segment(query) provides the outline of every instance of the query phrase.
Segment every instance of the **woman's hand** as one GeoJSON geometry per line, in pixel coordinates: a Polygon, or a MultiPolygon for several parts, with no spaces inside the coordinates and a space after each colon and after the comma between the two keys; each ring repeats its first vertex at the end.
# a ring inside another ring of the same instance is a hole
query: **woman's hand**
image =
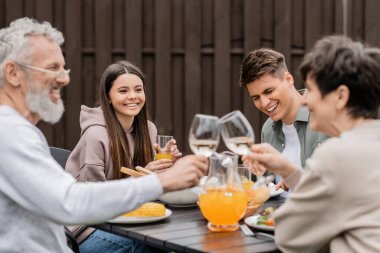
{"type": "Polygon", "coordinates": [[[155,144],[154,147],[155,151],[156,149],[156,153],[170,153],[172,156],[172,161],[173,163],[177,161],[178,159],[182,157],[182,153],[179,150],[176,144],[176,140],[175,139],[171,139],[165,146],[164,149],[161,150],[158,144],[155,144]]]}
{"type": "Polygon", "coordinates": [[[256,144],[251,146],[251,153],[246,155],[242,158],[244,162],[248,164],[251,171],[257,175],[261,175],[255,173],[262,173],[267,170],[284,178],[285,178],[297,169],[293,164],[289,161],[277,150],[268,143],[263,143],[261,144],[256,144]]]}
{"type": "Polygon", "coordinates": [[[282,189],[286,191],[289,191],[289,188],[286,186],[284,181],[282,179],[277,185],[276,183],[275,190],[278,191],[280,189],[282,189]]]}
{"type": "Polygon", "coordinates": [[[157,173],[161,173],[165,171],[169,168],[173,166],[173,161],[169,159],[161,159],[159,160],[153,161],[149,163],[145,166],[145,169],[147,169],[153,172],[157,173]]]}

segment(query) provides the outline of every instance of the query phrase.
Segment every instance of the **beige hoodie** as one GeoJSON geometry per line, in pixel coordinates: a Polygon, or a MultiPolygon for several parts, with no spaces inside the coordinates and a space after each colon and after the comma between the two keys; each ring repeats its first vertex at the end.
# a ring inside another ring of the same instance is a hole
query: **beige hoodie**
{"type": "MultiPolygon", "coordinates": [[[[71,153],[65,166],[65,170],[74,176],[79,181],[86,182],[90,182],[112,180],[114,173],[114,169],[109,149],[109,138],[105,126],[105,122],[102,110],[99,107],[95,108],[90,108],[82,105],[80,115],[81,137],[77,145],[71,153]]],[[[70,229],[76,236],[79,243],[89,236],[95,229],[84,226],[71,226],[70,229]]],[[[152,122],[148,121],[148,126],[152,144],[156,143],[157,130],[155,125],[152,122]]],[[[134,151],[134,140],[132,135],[128,133],[127,135],[131,157],[133,157],[134,151]]]]}
{"type": "MultiPolygon", "coordinates": [[[[111,180],[114,174],[114,169],[112,163],[112,159],[110,155],[108,134],[105,127],[105,123],[102,111],[99,107],[95,108],[90,108],[83,105],[82,104],[80,116],[81,137],[78,143],[70,155],[66,164],[65,170],[70,173],[79,181],[102,181],[111,180]]],[[[152,144],[156,142],[157,130],[155,126],[152,122],[148,121],[148,125],[152,144]]],[[[131,155],[133,158],[134,148],[134,140],[132,134],[127,134],[131,155]]]]}

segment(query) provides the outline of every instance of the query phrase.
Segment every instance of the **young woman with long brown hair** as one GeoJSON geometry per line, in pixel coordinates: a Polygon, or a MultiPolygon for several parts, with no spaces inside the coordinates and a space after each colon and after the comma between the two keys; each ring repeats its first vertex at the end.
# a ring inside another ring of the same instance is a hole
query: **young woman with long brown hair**
{"type": "MultiPolygon", "coordinates": [[[[158,173],[172,166],[174,161],[182,155],[178,150],[174,139],[166,146],[171,149],[173,160],[167,159],[154,160],[154,145],[157,134],[156,126],[148,119],[147,106],[144,88],[145,80],[143,73],[135,66],[127,61],[120,61],[107,67],[102,77],[99,90],[99,99],[100,107],[90,108],[82,105],[80,118],[81,130],[81,138],[68,159],[65,169],[80,181],[101,181],[118,179],[126,176],[119,171],[122,166],[130,168],[141,166],[158,173]]],[[[94,230],[88,228],[79,233],[78,240],[86,244],[93,245],[99,237],[111,240],[112,235],[99,231],[91,234],[94,230]]],[[[81,252],[86,252],[87,246],[80,244],[81,252]]],[[[117,243],[123,244],[118,236],[117,243]]],[[[125,244],[132,243],[129,239],[125,244]]]]}

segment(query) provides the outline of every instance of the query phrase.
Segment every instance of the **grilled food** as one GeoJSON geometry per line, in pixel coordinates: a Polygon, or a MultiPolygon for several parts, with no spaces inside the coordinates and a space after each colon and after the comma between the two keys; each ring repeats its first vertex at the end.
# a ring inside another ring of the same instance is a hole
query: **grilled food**
{"type": "Polygon", "coordinates": [[[123,216],[134,217],[154,217],[165,216],[165,209],[164,205],[158,203],[148,202],[138,208],[130,212],[123,214],[123,216]]]}

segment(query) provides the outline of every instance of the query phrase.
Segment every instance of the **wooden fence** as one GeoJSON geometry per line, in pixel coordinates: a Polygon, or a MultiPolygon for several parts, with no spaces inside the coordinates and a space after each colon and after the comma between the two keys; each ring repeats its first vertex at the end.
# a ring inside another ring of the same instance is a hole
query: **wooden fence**
{"type": "Polygon", "coordinates": [[[380,12],[380,1],[376,0],[0,0],[0,27],[4,27],[16,18],[27,16],[49,21],[64,33],[66,39],[64,50],[68,68],[72,68],[71,83],[64,91],[66,111],[61,122],[52,127],[43,123],[38,125],[45,133],[50,145],[72,149],[79,139],[79,113],[81,104],[94,106],[100,77],[107,65],[121,59],[128,59],[142,68],[148,79],[147,92],[151,118],[156,123],[159,133],[175,135],[181,149],[188,153],[187,137],[192,118],[196,113],[213,114],[219,116],[236,109],[242,110],[253,126],[258,140],[265,116],[255,109],[247,94],[238,85],[240,64],[245,54],[255,48],[268,47],[278,50],[286,56],[288,66],[295,76],[298,89],[303,86],[297,74],[297,68],[305,52],[323,35],[341,33],[366,40],[369,44],[380,46],[380,20],[377,16],[380,12]]]}

